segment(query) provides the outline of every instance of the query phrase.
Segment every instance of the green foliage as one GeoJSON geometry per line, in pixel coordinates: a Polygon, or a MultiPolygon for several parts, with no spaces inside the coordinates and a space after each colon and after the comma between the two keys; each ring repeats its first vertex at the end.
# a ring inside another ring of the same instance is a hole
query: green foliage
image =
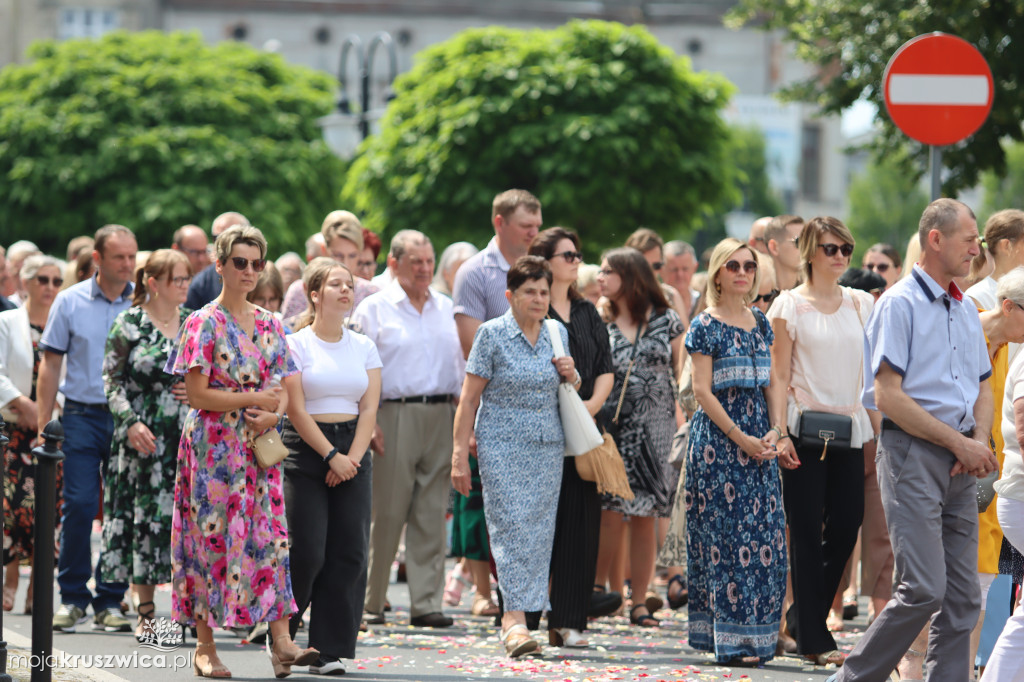
{"type": "MultiPolygon", "coordinates": [[[[878,161],[873,161],[851,181],[848,193],[850,211],[847,224],[857,240],[858,255],[875,243],[882,242],[888,243],[902,251],[910,237],[915,233],[922,213],[929,202],[929,195],[918,183],[911,169],[913,162],[905,156],[898,156],[878,161]]],[[[853,262],[860,262],[857,256],[853,262]]]]}
{"type": "Polygon", "coordinates": [[[877,158],[910,153],[917,163],[907,167],[919,177],[928,167],[927,148],[910,140],[893,124],[885,112],[882,85],[883,70],[893,54],[905,41],[927,32],[940,31],[961,37],[979,49],[992,70],[996,91],[993,108],[987,122],[968,140],[944,149],[942,161],[948,172],[942,188],[949,197],[977,183],[980,172],[990,170],[1002,176],[1007,162],[1000,141],[1005,138],[1024,140],[1021,124],[1024,113],[1024,41],[1019,40],[1024,24],[1024,0],[873,0],[869,2],[845,2],[841,0],[742,0],[728,20],[734,26],[757,22],[762,28],[783,31],[786,40],[795,46],[797,57],[817,67],[815,74],[785,90],[784,95],[793,100],[816,102],[827,113],[839,113],[862,97],[878,106],[881,131],[869,144],[877,158]]]}
{"type": "Polygon", "coordinates": [[[366,140],[346,179],[342,199],[387,236],[403,228],[421,229],[442,244],[464,239],[483,245],[493,233],[489,220],[491,200],[500,191],[515,187],[531,190],[543,201],[545,225],[562,224],[579,230],[588,253],[623,241],[639,224],[653,227],[668,236],[698,224],[701,215],[735,199],[732,167],[727,155],[728,132],[719,114],[734,88],[719,75],[692,72],[687,59],[677,57],[642,28],[598,21],[572,22],[554,31],[523,31],[498,27],[468,30],[421,53],[414,68],[395,83],[396,96],[383,120],[381,133],[366,140]]]}
{"type": "Polygon", "coordinates": [[[743,202],[735,208],[751,212],[759,216],[768,215],[778,215],[784,212],[784,203],[770,184],[767,173],[766,145],[763,132],[755,126],[737,126],[732,129],[732,138],[730,146],[729,156],[736,165],[738,173],[738,187],[743,202]]]}
{"type": "Polygon", "coordinates": [[[1010,208],[1024,209],[1024,144],[1014,143],[1006,146],[1006,151],[1007,166],[1005,175],[1001,178],[993,172],[986,172],[982,177],[983,198],[981,208],[978,213],[979,225],[982,229],[987,218],[999,210],[1010,208]]]}
{"type": "Polygon", "coordinates": [[[61,254],[68,239],[79,234],[90,234],[105,223],[122,223],[135,230],[142,249],[168,246],[173,229],[190,222],[206,226],[225,210],[241,211],[266,233],[273,254],[296,247],[319,226],[322,216],[335,206],[342,164],[327,150],[315,120],[331,110],[334,85],[328,76],[285,64],[281,58],[234,42],[207,47],[197,34],[115,33],[102,39],[36,43],[30,50],[31,63],[6,67],[0,74],[0,222],[5,243],[29,237],[45,249],[61,254]]]}

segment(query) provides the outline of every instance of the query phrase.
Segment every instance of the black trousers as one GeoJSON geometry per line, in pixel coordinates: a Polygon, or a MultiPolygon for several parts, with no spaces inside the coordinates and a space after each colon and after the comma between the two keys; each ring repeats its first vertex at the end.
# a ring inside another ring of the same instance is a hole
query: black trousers
{"type": "Polygon", "coordinates": [[[548,628],[570,628],[585,630],[596,571],[601,515],[601,499],[595,483],[582,480],[578,475],[574,457],[565,457],[556,521],[550,572],[551,587],[550,594],[551,609],[548,614],[548,628]]]}
{"type": "MultiPolygon", "coordinates": [[[[297,609],[289,624],[294,639],[302,613],[312,604],[309,631],[309,644],[325,655],[341,658],[354,658],[366,587],[372,492],[372,456],[363,456],[356,477],[329,488],[325,481],[329,467],[315,451],[306,444],[287,420],[281,439],[290,451],[284,463],[284,497],[291,546],[289,559],[292,587],[297,609]]],[[[355,433],[356,420],[334,424],[317,423],[321,430],[343,457],[348,451],[355,433]]]]}
{"type": "Polygon", "coordinates": [[[830,445],[823,461],[821,447],[807,448],[797,442],[796,447],[801,464],[794,470],[782,469],[783,495],[787,521],[790,531],[790,556],[794,603],[787,615],[787,622],[797,641],[799,652],[803,654],[819,654],[837,649],[836,644],[826,625],[827,615],[849,557],[855,545],[863,516],[864,502],[863,449],[843,449],[830,445]]]}

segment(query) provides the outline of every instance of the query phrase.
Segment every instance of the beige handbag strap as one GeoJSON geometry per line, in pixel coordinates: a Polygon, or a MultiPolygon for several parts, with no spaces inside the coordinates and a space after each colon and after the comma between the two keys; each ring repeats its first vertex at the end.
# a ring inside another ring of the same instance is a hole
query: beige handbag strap
{"type": "Polygon", "coordinates": [[[637,334],[633,346],[633,351],[630,362],[627,368],[617,405],[616,411],[613,419],[613,423],[617,424],[619,417],[632,368],[635,362],[638,351],[639,342],[645,325],[641,324],[637,331],[637,334]]]}

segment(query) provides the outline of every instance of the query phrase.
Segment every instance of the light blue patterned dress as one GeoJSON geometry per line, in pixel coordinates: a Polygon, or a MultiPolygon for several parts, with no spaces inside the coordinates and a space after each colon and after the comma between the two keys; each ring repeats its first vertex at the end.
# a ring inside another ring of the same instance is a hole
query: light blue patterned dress
{"type": "MultiPolygon", "coordinates": [[[[478,328],[465,372],[487,379],[476,421],[475,431],[487,526],[505,611],[541,611],[547,607],[549,569],[563,465],[564,439],[559,413],[557,394],[560,378],[552,362],[553,352],[547,330],[543,325],[536,345],[530,345],[510,311],[484,323],[478,328]]],[[[565,328],[559,325],[563,346],[568,349],[568,337],[565,328]]]]}
{"type": "MultiPolygon", "coordinates": [[[[701,408],[693,416],[686,465],[685,501],[688,527],[687,547],[689,582],[689,645],[695,649],[712,652],[720,663],[739,657],[756,656],[766,661],[774,656],[785,588],[787,560],[780,474],[777,459],[753,461],[715,425],[701,408]]],[[[721,322],[705,312],[692,322],[684,343],[688,351],[712,357],[712,392],[742,432],[759,438],[771,428],[763,389],[770,385],[770,347],[775,338],[764,314],[754,309],[757,325],[750,332],[721,322]]]]}

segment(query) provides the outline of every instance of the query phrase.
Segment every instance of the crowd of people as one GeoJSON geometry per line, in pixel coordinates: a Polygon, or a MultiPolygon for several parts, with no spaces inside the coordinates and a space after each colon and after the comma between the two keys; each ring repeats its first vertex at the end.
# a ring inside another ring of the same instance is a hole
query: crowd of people
{"type": "MultiPolygon", "coordinates": [[[[473,615],[495,617],[503,650],[512,658],[541,652],[537,631],[546,613],[549,646],[586,649],[588,620],[622,613],[635,628],[659,628],[658,611],[688,606],[690,645],[726,665],[759,666],[782,654],[841,668],[831,680],[881,680],[897,669],[902,679],[971,680],[986,601],[1013,597],[991,588],[1000,572],[1022,583],[1024,401],[1024,211],[1002,210],[988,219],[983,240],[968,206],[943,198],[926,208],[905,257],[889,244],[873,244],[854,268],[855,237],[838,218],[784,215],[757,220],[747,241],[726,238],[699,258],[692,246],[641,227],[592,265],[584,265],[582,235],[566,227],[543,228],[541,201],[526,190],[507,190],[493,198],[493,238],[482,250],[462,241],[437,252],[427,235],[411,229],[394,234],[378,275],[383,243],[349,211],[331,211],[305,250],[270,260],[265,236],[240,213],[223,213],[212,223],[212,238],[196,224],[179,228],[168,247],[140,254],[132,230],[113,224],[70,243],[64,262],[20,241],[0,256],[0,400],[10,439],[5,455],[4,610],[14,609],[19,564],[33,555],[34,500],[32,448],[48,421],[59,415],[66,434],[58,497],[60,597],[52,628],[67,633],[86,623],[106,632],[131,632],[124,595],[134,605],[140,642],[153,627],[155,586],[172,583],[172,619],[195,632],[194,674],[230,678],[217,652],[214,629],[229,629],[265,644],[277,678],[302,665],[317,675],[344,673],[362,628],[387,623],[392,569],[398,558],[408,589],[412,626],[444,629],[469,588],[473,615]],[[632,497],[602,494],[567,452],[558,399],[566,383],[617,448],[632,497]],[[834,636],[856,609],[858,593],[867,598],[870,628],[851,654],[839,650],[834,636]],[[103,549],[93,566],[89,532],[100,511],[103,549]],[[305,625],[309,646],[294,642],[305,625]]],[[[1018,605],[984,666],[984,680],[1017,680],[1024,667],[1024,613],[1018,605]]]]}

